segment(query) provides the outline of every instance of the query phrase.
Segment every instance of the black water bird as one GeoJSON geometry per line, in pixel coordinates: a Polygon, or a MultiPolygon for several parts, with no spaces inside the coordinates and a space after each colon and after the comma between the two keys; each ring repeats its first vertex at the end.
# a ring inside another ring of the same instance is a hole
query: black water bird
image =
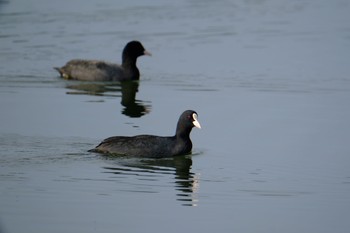
{"type": "Polygon", "coordinates": [[[140,135],[131,137],[123,136],[118,136],[110,137],[104,140],[97,146],[89,152],[96,152],[105,154],[129,156],[146,157],[161,158],[187,154],[191,153],[192,147],[192,143],[190,137],[190,133],[193,127],[201,128],[200,124],[197,119],[197,113],[192,110],[186,110],[181,115],[178,121],[175,135],[166,137],[162,136],[148,135],[140,135]]]}
{"type": "Polygon", "coordinates": [[[147,55],[151,56],[151,53],[148,52],[139,41],[130,41],[125,47],[122,54],[122,63],[121,65],[98,60],[92,60],[74,59],[69,61],[62,67],[54,67],[60,74],[62,78],[67,79],[87,81],[120,81],[135,80],[139,80],[140,73],[136,65],[137,60],[138,56],[147,55]]]}

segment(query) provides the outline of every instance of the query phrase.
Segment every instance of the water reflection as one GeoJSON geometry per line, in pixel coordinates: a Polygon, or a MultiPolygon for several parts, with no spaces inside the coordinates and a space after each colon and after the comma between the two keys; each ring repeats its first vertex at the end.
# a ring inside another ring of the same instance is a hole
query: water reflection
{"type": "MultiPolygon", "coordinates": [[[[119,159],[108,158],[109,161],[113,163],[113,166],[108,166],[104,167],[106,173],[117,175],[117,179],[121,178],[125,183],[125,178],[135,177],[139,180],[143,180],[143,189],[141,192],[145,191],[146,193],[152,192],[149,188],[153,187],[155,181],[157,184],[162,184],[161,179],[171,177],[171,183],[173,184],[176,191],[177,201],[180,201],[183,206],[198,206],[199,174],[191,173],[192,161],[191,156],[178,156],[178,157],[162,159],[127,159],[123,158],[119,159]],[[151,182],[146,187],[144,186],[146,181],[151,182]]],[[[140,192],[135,183],[133,183],[135,191],[140,192]]],[[[128,191],[132,191],[129,186],[128,191]]]]}
{"type": "Polygon", "coordinates": [[[151,106],[147,102],[136,99],[136,94],[138,91],[139,86],[139,82],[135,81],[125,81],[127,82],[115,83],[111,83],[97,82],[99,83],[91,82],[76,82],[67,84],[66,88],[75,91],[68,91],[67,94],[77,94],[90,95],[101,96],[120,97],[121,92],[121,105],[125,107],[122,110],[122,114],[133,118],[137,118],[142,116],[150,112],[151,106]]]}

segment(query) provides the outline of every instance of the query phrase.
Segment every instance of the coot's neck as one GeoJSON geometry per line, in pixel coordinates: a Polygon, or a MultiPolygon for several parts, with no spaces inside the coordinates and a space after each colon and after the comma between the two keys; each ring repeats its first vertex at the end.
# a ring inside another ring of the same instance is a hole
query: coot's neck
{"type": "Polygon", "coordinates": [[[122,66],[128,79],[133,80],[138,80],[140,75],[139,71],[136,65],[137,57],[134,57],[127,54],[123,54],[122,61],[122,66]]]}
{"type": "Polygon", "coordinates": [[[180,138],[184,140],[190,139],[190,135],[192,128],[186,127],[178,123],[176,130],[176,138],[180,139],[180,138]]]}
{"type": "Polygon", "coordinates": [[[192,143],[190,137],[190,133],[192,129],[193,128],[189,127],[181,126],[179,123],[176,130],[176,136],[175,134],[176,142],[176,147],[178,150],[177,154],[188,154],[192,149],[192,143]]]}
{"type": "Polygon", "coordinates": [[[132,65],[136,66],[137,57],[132,54],[132,53],[124,51],[122,55],[122,64],[125,65],[123,64],[128,65],[132,65]]]}

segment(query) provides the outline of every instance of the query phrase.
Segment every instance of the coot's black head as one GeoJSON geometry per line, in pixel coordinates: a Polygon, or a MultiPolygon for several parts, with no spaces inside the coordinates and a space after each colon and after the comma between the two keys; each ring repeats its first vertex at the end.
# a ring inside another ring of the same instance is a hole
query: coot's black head
{"type": "Polygon", "coordinates": [[[130,41],[125,47],[123,51],[123,55],[122,56],[123,62],[127,60],[132,60],[136,61],[137,57],[144,55],[148,55],[151,56],[151,53],[148,52],[139,41],[130,41]]]}
{"type": "Polygon", "coordinates": [[[177,129],[176,134],[179,135],[184,135],[189,136],[190,133],[192,128],[194,127],[201,128],[200,124],[198,121],[198,115],[195,111],[191,110],[187,110],[183,112],[180,117],[177,125],[177,129]]]}

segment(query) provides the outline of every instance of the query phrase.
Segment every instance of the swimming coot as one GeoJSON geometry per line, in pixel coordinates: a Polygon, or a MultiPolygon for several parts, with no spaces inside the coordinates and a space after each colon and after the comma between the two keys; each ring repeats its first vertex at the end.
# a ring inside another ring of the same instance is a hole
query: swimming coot
{"type": "Polygon", "coordinates": [[[190,133],[193,127],[201,128],[201,127],[197,119],[197,113],[192,110],[188,110],[182,113],[178,121],[175,135],[167,137],[150,135],[140,135],[131,137],[121,136],[110,137],[104,140],[95,148],[88,151],[108,154],[144,157],[149,157],[158,158],[169,157],[179,155],[190,154],[192,147],[192,143],[190,139],[190,133]]]}
{"type": "Polygon", "coordinates": [[[102,61],[98,60],[89,60],[75,59],[68,62],[62,67],[54,67],[60,74],[62,78],[68,79],[88,81],[119,81],[134,80],[138,80],[140,75],[139,71],[136,65],[137,57],[144,55],[152,55],[147,51],[145,50],[142,44],[138,41],[130,41],[125,47],[122,54],[122,64],[120,65],[102,61]]]}

